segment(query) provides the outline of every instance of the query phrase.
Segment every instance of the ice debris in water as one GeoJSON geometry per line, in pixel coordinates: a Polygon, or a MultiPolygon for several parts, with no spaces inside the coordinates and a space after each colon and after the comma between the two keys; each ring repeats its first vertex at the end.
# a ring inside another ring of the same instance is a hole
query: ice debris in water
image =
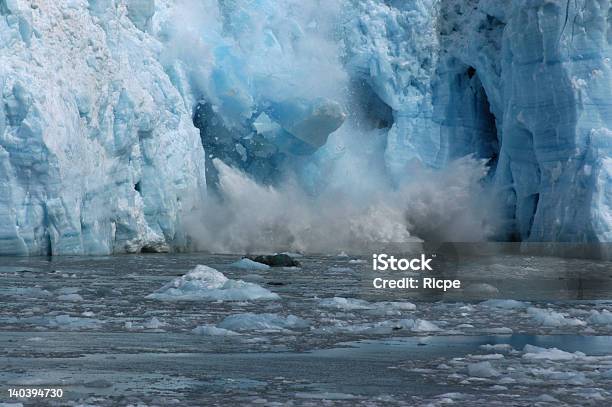
{"type": "Polygon", "coordinates": [[[332,308],[344,310],[372,309],[372,305],[368,302],[364,300],[354,299],[350,298],[336,297],[331,298],[327,298],[319,300],[319,306],[327,308],[332,308]]]}
{"type": "Polygon", "coordinates": [[[596,310],[592,310],[588,319],[588,322],[599,325],[612,325],[612,312],[609,311],[605,309],[604,308],[601,312],[596,310]]]}
{"type": "Polygon", "coordinates": [[[149,321],[144,324],[144,328],[149,329],[159,329],[162,327],[166,325],[167,324],[163,322],[158,319],[159,318],[154,317],[149,321]]]}
{"type": "Polygon", "coordinates": [[[91,318],[87,318],[75,317],[64,314],[50,319],[48,322],[48,326],[62,328],[72,330],[77,330],[83,328],[95,328],[104,322],[102,321],[91,318]]]}
{"type": "Polygon", "coordinates": [[[268,313],[259,314],[251,313],[234,314],[227,317],[217,325],[220,328],[238,331],[251,331],[249,330],[266,331],[270,330],[279,331],[287,329],[303,329],[311,326],[308,321],[294,315],[283,316],[278,314],[268,313]]]}
{"type": "Polygon", "coordinates": [[[490,299],[480,303],[481,306],[504,309],[516,309],[525,308],[529,305],[525,302],[508,299],[504,300],[505,299],[490,299]]]}
{"type": "Polygon", "coordinates": [[[247,258],[242,258],[242,259],[231,264],[231,267],[242,269],[251,270],[266,270],[270,269],[270,266],[262,263],[257,262],[247,258]]]}
{"type": "Polygon", "coordinates": [[[557,361],[565,361],[577,359],[585,357],[585,354],[581,352],[576,352],[572,353],[560,350],[556,348],[543,348],[528,344],[524,347],[523,351],[526,353],[523,356],[524,359],[533,359],[531,360],[541,359],[557,361]]]}
{"type": "Polygon", "coordinates": [[[372,323],[350,324],[346,325],[340,324],[332,326],[322,327],[316,330],[322,333],[338,334],[336,333],[353,334],[386,335],[405,330],[415,332],[433,332],[442,330],[437,325],[429,321],[421,319],[402,319],[398,320],[388,320],[372,323]]]}
{"type": "Polygon", "coordinates": [[[0,294],[18,297],[37,298],[47,297],[52,296],[50,292],[44,289],[37,287],[16,287],[14,288],[6,288],[0,289],[0,294]]]}
{"type": "Polygon", "coordinates": [[[60,295],[56,298],[61,301],[76,302],[83,301],[83,297],[81,295],[74,293],[76,294],[66,294],[60,295]]]}
{"type": "Polygon", "coordinates": [[[495,370],[489,361],[483,361],[485,362],[474,363],[467,366],[469,376],[477,377],[486,378],[499,376],[500,374],[496,369],[495,370]]]}
{"type": "Polygon", "coordinates": [[[571,318],[561,313],[548,309],[544,309],[533,307],[527,308],[527,313],[534,318],[536,322],[543,326],[552,327],[575,326],[583,326],[587,324],[585,322],[577,318],[571,318]]]}
{"type": "Polygon", "coordinates": [[[408,302],[370,302],[359,299],[339,297],[335,297],[331,298],[324,298],[319,301],[319,306],[326,308],[330,308],[347,311],[354,310],[371,310],[376,314],[382,314],[395,313],[403,311],[411,311],[416,309],[415,304],[408,302]]]}
{"type": "Polygon", "coordinates": [[[237,332],[223,328],[219,328],[213,325],[205,324],[207,325],[198,326],[191,331],[196,334],[208,336],[235,336],[240,334],[237,332]]]}
{"type": "Polygon", "coordinates": [[[199,265],[183,276],[179,277],[168,283],[153,293],[147,296],[147,298],[167,301],[195,301],[199,300],[212,301],[235,301],[258,300],[276,300],[280,298],[278,295],[254,283],[250,283],[239,280],[228,279],[225,275],[213,268],[203,265],[199,265]]]}

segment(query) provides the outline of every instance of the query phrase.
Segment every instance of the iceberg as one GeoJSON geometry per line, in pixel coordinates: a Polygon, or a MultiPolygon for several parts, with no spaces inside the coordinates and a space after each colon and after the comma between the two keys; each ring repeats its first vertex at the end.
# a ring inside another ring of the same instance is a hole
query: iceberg
{"type": "Polygon", "coordinates": [[[260,300],[276,300],[280,298],[278,295],[254,283],[250,283],[239,280],[228,279],[225,275],[213,268],[203,265],[199,265],[186,274],[173,280],[151,294],[148,295],[147,298],[165,301],[237,301],[260,300]]]}

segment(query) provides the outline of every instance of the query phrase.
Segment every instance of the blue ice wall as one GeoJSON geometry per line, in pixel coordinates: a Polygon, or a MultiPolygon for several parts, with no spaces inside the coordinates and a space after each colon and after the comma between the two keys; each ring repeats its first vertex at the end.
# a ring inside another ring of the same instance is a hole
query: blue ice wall
{"type": "Polygon", "coordinates": [[[442,0],[438,2],[362,2],[349,41],[349,72],[367,78],[375,92],[393,108],[394,123],[388,134],[385,160],[392,178],[409,177],[411,161],[442,168],[451,160],[466,154],[486,159],[491,168],[490,177],[495,186],[494,195],[502,198],[498,214],[503,227],[498,238],[537,241],[610,241],[612,237],[612,209],[610,175],[610,130],[612,90],[610,79],[610,1],[516,1],[488,0],[474,1],[442,0]]]}

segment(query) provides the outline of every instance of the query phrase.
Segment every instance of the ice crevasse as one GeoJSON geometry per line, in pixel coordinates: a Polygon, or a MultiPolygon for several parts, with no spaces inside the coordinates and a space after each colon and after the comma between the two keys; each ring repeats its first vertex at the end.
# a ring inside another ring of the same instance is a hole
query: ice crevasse
{"type": "Polygon", "coordinates": [[[73,0],[0,0],[0,254],[104,254],[122,252],[181,250],[189,247],[189,237],[181,225],[181,215],[194,200],[205,199],[217,181],[212,158],[219,158],[264,183],[274,184],[290,168],[313,182],[337,152],[330,148],[330,138],[351,145],[351,129],[366,127],[378,142],[372,145],[370,160],[382,162],[389,179],[398,182],[409,175],[413,163],[441,169],[454,159],[470,154],[489,161],[489,181],[502,199],[498,215],[503,226],[497,238],[530,241],[612,242],[612,86],[610,75],[612,30],[609,0],[426,0],[404,1],[360,0],[309,1],[73,0]]]}

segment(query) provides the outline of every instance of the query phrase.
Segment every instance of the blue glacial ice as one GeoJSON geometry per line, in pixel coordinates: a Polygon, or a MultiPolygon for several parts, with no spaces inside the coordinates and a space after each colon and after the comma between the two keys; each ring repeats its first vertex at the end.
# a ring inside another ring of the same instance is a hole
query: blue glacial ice
{"type": "MultiPolygon", "coordinates": [[[[331,0],[327,1],[265,0],[247,3],[206,0],[67,0],[55,1],[0,0],[0,254],[103,254],[123,252],[183,250],[192,247],[194,237],[185,223],[185,215],[222,189],[217,158],[268,189],[290,181],[299,185],[302,201],[329,193],[315,204],[357,202],[378,189],[394,191],[411,181],[428,182],[446,192],[420,191],[438,202],[438,213],[410,196],[393,196],[407,215],[398,215],[399,209],[366,204],[399,225],[416,238],[437,235],[423,224],[449,209],[442,204],[463,193],[483,201],[495,196],[495,230],[482,236],[501,240],[596,242],[612,242],[612,83],[610,79],[610,0],[523,0],[331,0]],[[437,183],[436,171],[443,171],[467,155],[486,164],[486,174],[465,176],[470,183],[486,184],[485,193],[454,189],[450,182],[437,183]]],[[[314,222],[315,209],[290,212],[321,229],[331,222],[314,222]]],[[[441,237],[465,239],[457,230],[475,229],[472,224],[453,227],[453,234],[441,237]]],[[[357,222],[359,230],[371,235],[373,226],[357,222]]],[[[344,211],[319,209],[338,218],[344,211]]],[[[360,220],[353,204],[345,211],[360,220]]],[[[393,230],[390,240],[404,234],[393,230]]],[[[298,245],[288,249],[309,249],[298,245]]]]}

